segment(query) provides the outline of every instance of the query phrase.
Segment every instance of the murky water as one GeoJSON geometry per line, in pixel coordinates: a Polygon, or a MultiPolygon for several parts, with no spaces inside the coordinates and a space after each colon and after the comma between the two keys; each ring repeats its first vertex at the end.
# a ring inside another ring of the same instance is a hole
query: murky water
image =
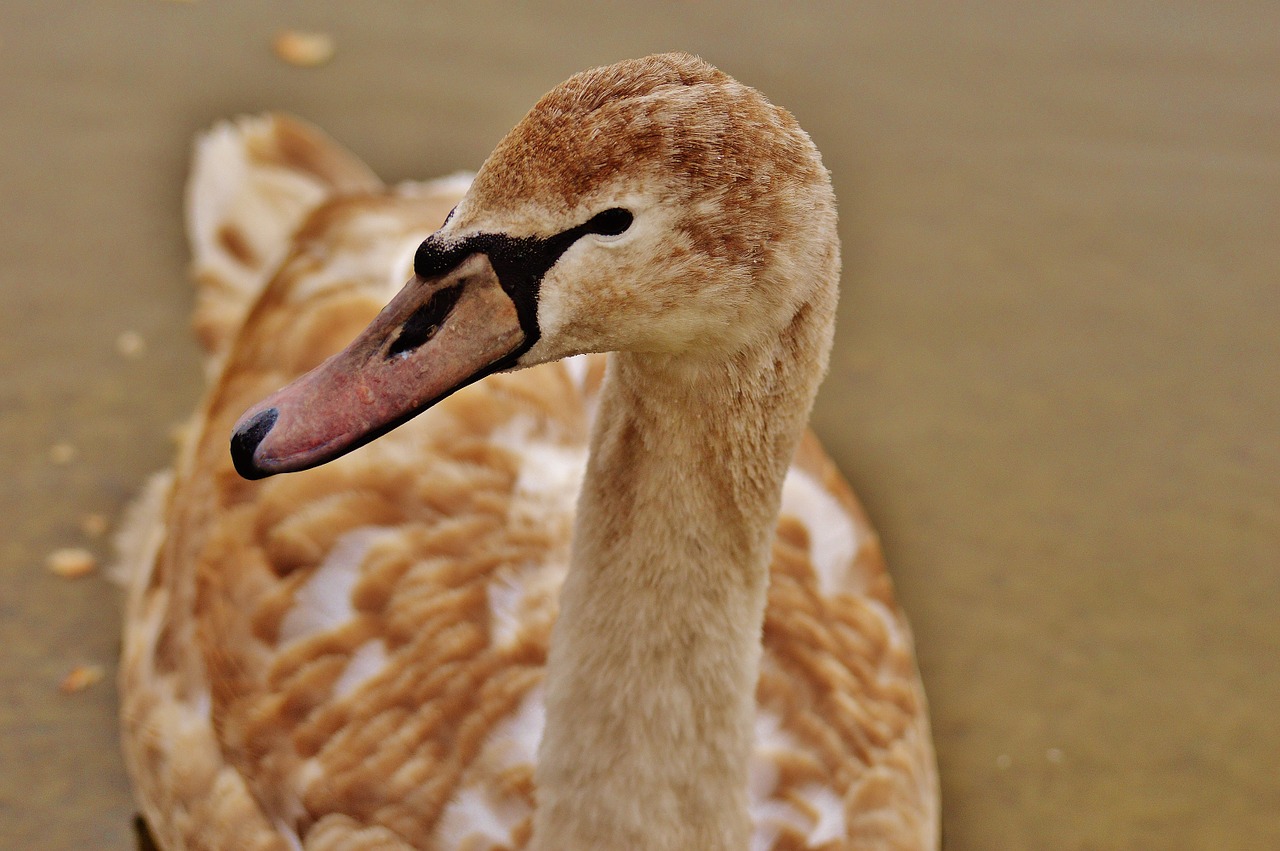
{"type": "Polygon", "coordinates": [[[6,525],[0,615],[0,847],[133,848],[130,799],[117,752],[111,672],[118,638],[118,593],[101,579],[56,580],[41,565],[52,548],[84,542],[83,513],[117,518],[132,491],[170,456],[167,433],[196,400],[200,373],[188,321],[179,194],[190,136],[217,117],[267,108],[287,108],[320,123],[392,180],[473,168],[539,94],[578,68],[669,48],[695,51],[794,110],[824,152],[842,202],[846,271],[840,340],[814,422],[880,526],[902,601],[915,624],[941,761],[947,846],[952,849],[1260,849],[1280,846],[1280,413],[1280,11],[1273,3],[986,3],[979,12],[872,4],[552,4],[540,9],[404,2],[291,4],[122,2],[0,4],[0,356],[0,420],[6,525]],[[310,71],[282,65],[267,47],[282,26],[327,29],[339,42],[334,62],[310,71]],[[58,680],[77,663],[105,664],[109,680],[70,697],[58,693],[58,680]],[[121,357],[115,343],[128,330],[146,340],[138,357],[121,357]],[[50,460],[56,443],[73,446],[73,459],[50,460]]]}

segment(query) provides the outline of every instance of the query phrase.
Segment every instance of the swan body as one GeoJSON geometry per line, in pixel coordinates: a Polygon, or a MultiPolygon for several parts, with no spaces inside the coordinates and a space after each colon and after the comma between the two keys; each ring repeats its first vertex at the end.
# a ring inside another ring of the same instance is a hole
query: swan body
{"type": "Polygon", "coordinates": [[[195,327],[209,354],[210,385],[173,467],[140,502],[124,547],[131,578],[120,683],[125,757],[145,819],[163,849],[921,849],[938,847],[937,776],[909,629],[893,598],[874,534],[848,488],[804,425],[829,347],[839,263],[830,186],[812,145],[787,114],[698,59],[668,54],[583,73],[549,93],[501,144],[476,177],[385,187],[354,157],[303,123],[277,115],[220,126],[200,140],[187,203],[199,297],[195,327]],[[256,481],[241,478],[324,463],[304,472],[256,481]]]}

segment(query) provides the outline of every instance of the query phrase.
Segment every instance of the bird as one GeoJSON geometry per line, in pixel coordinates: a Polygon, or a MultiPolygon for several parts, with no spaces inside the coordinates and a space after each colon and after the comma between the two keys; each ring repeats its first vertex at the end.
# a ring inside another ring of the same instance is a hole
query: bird
{"type": "Polygon", "coordinates": [[[865,512],[806,424],[832,342],[841,265],[834,190],[816,147],[791,114],[700,58],[671,52],[581,71],[542,96],[474,174],[391,186],[316,127],[281,113],[223,122],[198,139],[186,196],[197,336],[207,352],[207,391],[181,436],[174,467],[154,478],[132,509],[119,545],[128,588],[119,682],[123,752],[141,814],[160,848],[176,849],[634,849],[935,849],[939,843],[938,774],[912,636],[865,512]]]}

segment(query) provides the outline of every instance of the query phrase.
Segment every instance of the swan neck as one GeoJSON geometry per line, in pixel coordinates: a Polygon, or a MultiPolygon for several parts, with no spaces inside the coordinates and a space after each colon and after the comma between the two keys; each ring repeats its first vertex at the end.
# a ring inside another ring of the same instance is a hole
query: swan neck
{"type": "Polygon", "coordinates": [[[578,504],[572,558],[552,639],[546,682],[547,722],[538,762],[534,849],[569,851],[591,848],[739,850],[748,846],[751,828],[747,792],[768,567],[783,478],[802,432],[826,357],[833,303],[802,307],[782,336],[722,360],[698,362],[630,353],[613,354],[600,400],[587,475],[578,504]]]}

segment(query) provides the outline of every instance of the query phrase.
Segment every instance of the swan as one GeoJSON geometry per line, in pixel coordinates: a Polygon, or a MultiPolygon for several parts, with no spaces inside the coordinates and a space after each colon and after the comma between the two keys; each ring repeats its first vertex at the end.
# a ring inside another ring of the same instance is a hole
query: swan
{"type": "Polygon", "coordinates": [[[922,849],[938,847],[938,787],[926,708],[907,622],[894,601],[875,537],[852,494],[805,425],[831,346],[840,266],[834,195],[817,150],[790,114],[698,58],[667,53],[582,72],[553,89],[507,134],[474,177],[386,187],[358,160],[313,128],[280,115],[221,125],[200,140],[187,196],[198,294],[195,327],[209,354],[209,388],[184,437],[175,465],[140,499],[122,542],[130,582],[120,680],[125,758],[142,814],[163,849],[922,849]]]}

